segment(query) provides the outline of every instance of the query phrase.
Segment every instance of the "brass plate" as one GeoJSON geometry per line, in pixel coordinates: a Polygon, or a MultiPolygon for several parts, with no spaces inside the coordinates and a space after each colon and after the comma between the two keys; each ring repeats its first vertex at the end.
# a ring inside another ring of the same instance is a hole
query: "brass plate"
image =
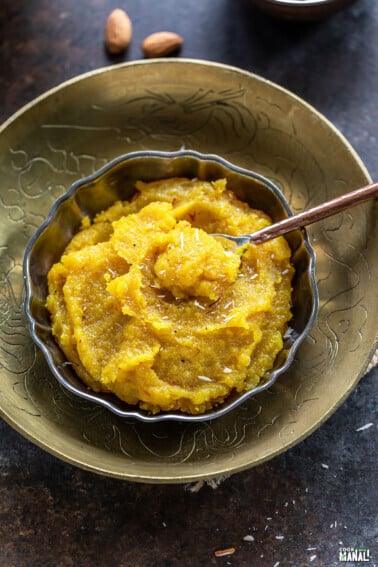
{"type": "Polygon", "coordinates": [[[23,257],[27,241],[49,211],[55,199],[77,179],[89,175],[119,154],[146,149],[170,151],[186,148],[219,155],[238,165],[258,172],[270,178],[284,191],[294,213],[371,181],[361,160],[340,133],[321,115],[296,96],[267,81],[242,70],[214,63],[179,59],[133,62],[92,72],[62,84],[20,110],[0,128],[1,215],[0,356],[1,395],[0,408],[2,417],[25,437],[61,459],[96,473],[142,482],[178,483],[216,477],[249,468],[286,450],[316,429],[346,398],[365,371],[377,342],[378,235],[375,220],[376,202],[370,202],[308,228],[318,258],[316,271],[320,297],[320,311],[312,333],[301,346],[291,368],[273,387],[227,415],[211,422],[188,424],[168,423],[148,424],[120,418],[105,410],[73,396],[59,385],[29,335],[24,314],[23,257]]]}

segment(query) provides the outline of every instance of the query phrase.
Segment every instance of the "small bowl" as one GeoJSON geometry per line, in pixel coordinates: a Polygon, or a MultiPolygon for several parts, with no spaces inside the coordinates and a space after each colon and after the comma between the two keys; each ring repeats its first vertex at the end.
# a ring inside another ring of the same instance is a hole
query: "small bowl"
{"type": "Polygon", "coordinates": [[[292,362],[296,351],[309,332],[316,318],[318,309],[318,298],[314,272],[315,256],[305,230],[294,231],[286,236],[292,251],[292,260],[295,270],[292,295],[293,315],[289,329],[285,336],[284,347],[276,359],[274,367],[256,388],[247,392],[231,394],[223,404],[203,414],[193,416],[178,412],[164,412],[154,415],[125,403],[112,394],[97,393],[89,389],[77,376],[53,337],[49,312],[46,307],[47,287],[47,275],[52,265],[59,260],[65,247],[80,227],[84,216],[92,218],[99,212],[107,208],[117,200],[129,200],[135,192],[135,184],[137,180],[149,181],[172,177],[184,177],[211,180],[226,178],[229,185],[240,199],[248,202],[251,206],[266,211],[274,222],[292,214],[283,194],[271,181],[256,173],[242,169],[215,155],[203,155],[193,151],[166,152],[142,151],[120,156],[94,174],[78,181],[55,203],[47,218],[28,243],[24,260],[24,277],[26,288],[25,310],[33,339],[41,349],[52,372],[61,385],[77,396],[99,404],[119,416],[147,422],[170,420],[191,422],[208,420],[222,416],[258,393],[272,386],[278,376],[286,371],[292,362]]]}
{"type": "Polygon", "coordinates": [[[276,17],[290,20],[307,21],[313,21],[322,19],[340,10],[350,4],[357,0],[249,0],[255,5],[262,10],[276,17]]]}

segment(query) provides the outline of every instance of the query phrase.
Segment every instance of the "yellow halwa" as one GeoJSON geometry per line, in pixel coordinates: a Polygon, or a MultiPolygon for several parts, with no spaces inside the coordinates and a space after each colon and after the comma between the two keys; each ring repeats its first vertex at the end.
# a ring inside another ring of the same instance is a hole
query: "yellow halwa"
{"type": "Polygon", "coordinates": [[[283,237],[236,252],[228,241],[210,235],[217,232],[239,235],[257,230],[271,223],[267,214],[252,209],[227,189],[225,180],[210,182],[175,178],[147,183],[137,182],[137,195],[129,202],[118,202],[92,220],[85,219],[81,229],[69,243],[60,260],[49,271],[47,306],[51,314],[54,336],[81,379],[94,391],[113,392],[121,399],[151,412],[178,410],[192,414],[200,414],[222,402],[233,391],[241,392],[254,388],[272,366],[283,345],[283,335],[291,316],[291,284],[293,269],[290,260],[291,250],[283,237]]]}

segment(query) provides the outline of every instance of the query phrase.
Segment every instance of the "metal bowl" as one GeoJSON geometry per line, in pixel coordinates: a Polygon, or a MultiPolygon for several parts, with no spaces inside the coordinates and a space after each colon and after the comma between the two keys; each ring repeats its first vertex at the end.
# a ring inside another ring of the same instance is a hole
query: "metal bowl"
{"type": "Polygon", "coordinates": [[[274,16],[291,20],[299,20],[303,21],[318,20],[328,16],[347,6],[357,0],[249,0],[255,5],[262,10],[274,16]]]}
{"type": "Polygon", "coordinates": [[[57,200],[47,218],[31,239],[26,249],[24,261],[24,276],[26,287],[25,308],[33,339],[41,349],[53,374],[64,387],[78,396],[103,406],[118,416],[137,419],[146,422],[169,420],[192,422],[217,418],[234,409],[252,396],[270,387],[281,373],[285,372],[293,360],[296,350],[309,332],[316,318],[318,307],[318,299],[314,273],[315,256],[305,231],[297,230],[286,236],[292,251],[292,260],[295,270],[292,299],[293,305],[293,317],[285,337],[283,350],[277,357],[274,367],[255,389],[241,394],[233,394],[220,406],[204,414],[193,416],[177,412],[163,412],[157,415],[151,415],[136,407],[128,405],[113,395],[93,392],[80,380],[53,337],[49,313],[46,307],[47,287],[47,274],[53,264],[59,260],[65,247],[80,227],[83,216],[92,218],[99,212],[107,208],[117,200],[128,200],[134,195],[136,180],[150,181],[171,177],[185,177],[209,180],[225,178],[239,198],[248,202],[251,206],[268,212],[274,221],[281,219],[291,214],[288,204],[282,193],[271,181],[256,173],[239,168],[214,155],[203,155],[193,151],[182,151],[167,153],[152,151],[140,151],[120,156],[97,172],[73,184],[66,194],[57,200]]]}

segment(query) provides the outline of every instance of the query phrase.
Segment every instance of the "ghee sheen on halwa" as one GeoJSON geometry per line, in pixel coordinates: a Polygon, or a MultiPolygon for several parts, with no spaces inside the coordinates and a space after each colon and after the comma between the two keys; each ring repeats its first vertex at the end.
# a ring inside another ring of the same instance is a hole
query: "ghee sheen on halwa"
{"type": "Polygon", "coordinates": [[[283,236],[259,245],[249,245],[242,255],[234,252],[229,242],[209,235],[218,232],[239,235],[255,231],[271,223],[266,213],[252,209],[227,189],[225,180],[210,182],[175,178],[147,183],[137,182],[137,195],[129,202],[117,202],[92,220],[84,219],[81,229],[71,240],[58,263],[53,266],[48,275],[49,292],[47,306],[51,314],[54,336],[81,379],[94,391],[113,392],[122,400],[153,413],[175,410],[197,415],[221,403],[233,391],[242,392],[254,388],[272,367],[278,353],[283,347],[283,336],[291,316],[291,282],[294,270],[290,262],[291,249],[283,236]]]}

